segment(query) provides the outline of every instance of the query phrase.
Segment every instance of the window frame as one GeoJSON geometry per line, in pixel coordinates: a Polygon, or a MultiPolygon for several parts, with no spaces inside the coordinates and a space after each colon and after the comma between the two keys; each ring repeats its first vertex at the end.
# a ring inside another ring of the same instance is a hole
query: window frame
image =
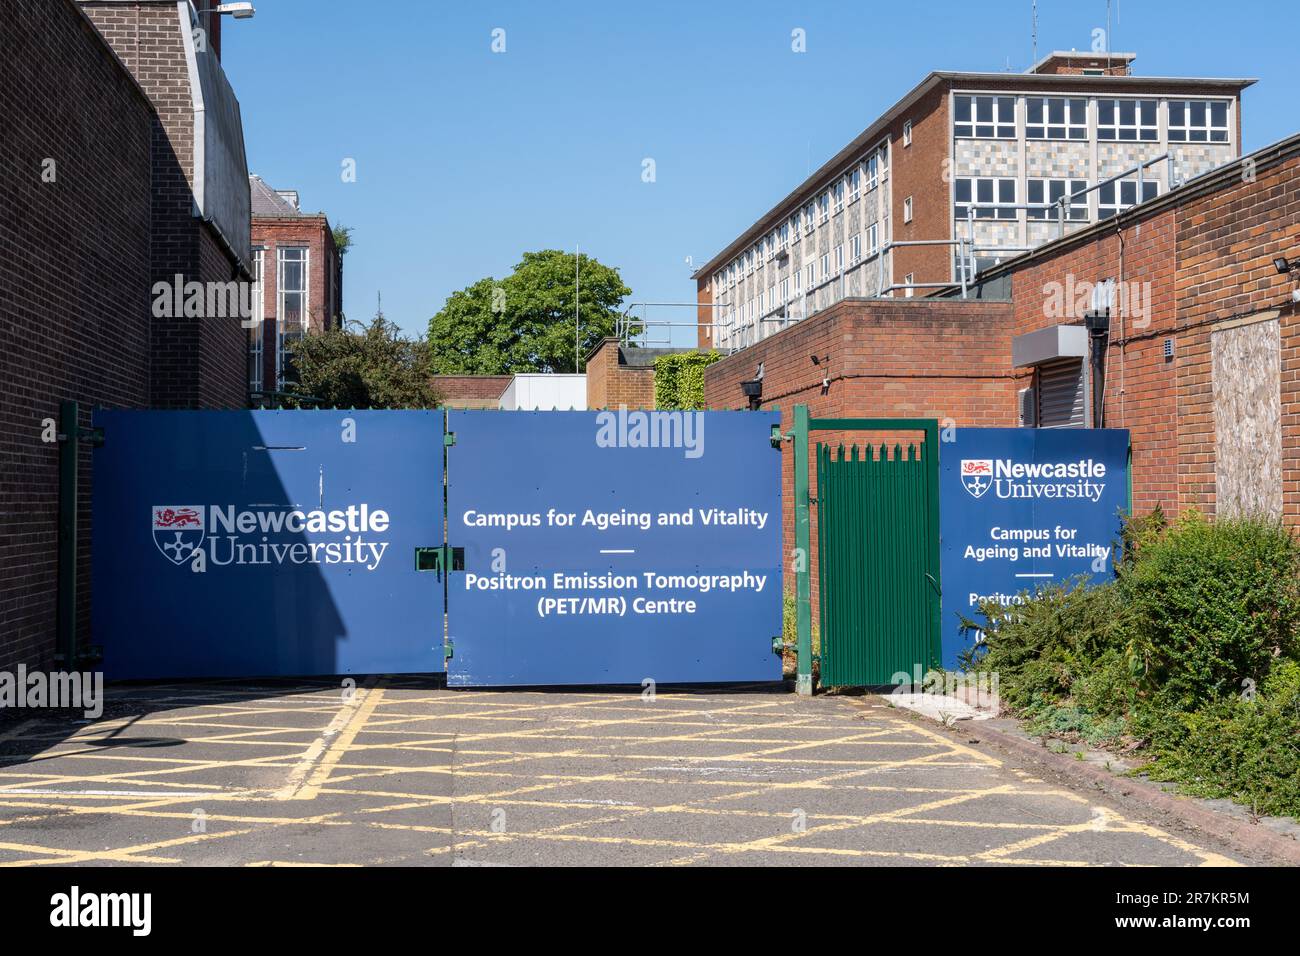
{"type": "Polygon", "coordinates": [[[1166,101],[1167,117],[1167,139],[1169,143],[1189,143],[1213,145],[1226,145],[1230,143],[1231,121],[1231,101],[1219,98],[1189,99],[1171,98],[1166,101]],[[1192,107],[1204,108],[1203,122],[1198,124],[1191,122],[1192,107]],[[1223,123],[1221,127],[1213,123],[1214,107],[1223,107],[1223,123]],[[1175,124],[1174,113],[1175,105],[1182,111],[1182,121],[1175,124]],[[1222,132],[1222,139],[1214,139],[1214,133],[1222,132]],[[1195,138],[1193,133],[1204,133],[1204,138],[1195,138]]]}
{"type": "MultiPolygon", "coordinates": [[[[1051,197],[1053,184],[1061,184],[1060,196],[1070,195],[1088,188],[1087,179],[1068,179],[1049,177],[1026,177],[1026,204],[1033,204],[1037,202],[1056,203],[1051,197]],[[1034,185],[1042,185],[1044,198],[1039,200],[1033,199],[1034,185]]],[[[1089,218],[1089,207],[1086,196],[1083,201],[1070,204],[1066,222],[1087,222],[1089,218]]],[[[1026,209],[1027,220],[1031,222],[1048,221],[1057,222],[1057,215],[1054,209],[1026,209]]]]}
{"type": "Polygon", "coordinates": [[[1114,142],[1125,143],[1158,143],[1160,138],[1159,129],[1160,100],[1147,97],[1098,97],[1097,101],[1097,116],[1096,137],[1099,142],[1110,143],[1114,142]],[[1132,123],[1124,123],[1122,116],[1122,104],[1134,103],[1134,119],[1132,123]],[[1153,108],[1153,116],[1149,125],[1142,121],[1142,104],[1151,104],[1153,108]],[[1109,104],[1113,119],[1110,123],[1103,121],[1103,104],[1109,104]],[[1131,137],[1123,136],[1125,132],[1130,130],[1135,134],[1131,137]]]}
{"type": "MultiPolygon", "coordinates": [[[[1005,185],[1011,184],[1012,194],[1009,204],[1014,205],[1018,203],[1018,179],[1014,177],[956,177],[953,181],[953,215],[956,220],[967,220],[966,206],[979,205],[989,202],[1000,203],[1009,203],[1001,194],[1005,185]],[[981,183],[992,183],[992,200],[982,200],[979,195],[981,183]],[[962,183],[970,183],[970,199],[963,200],[958,194],[962,183]]],[[[1017,221],[1019,210],[1013,209],[975,209],[975,221],[1017,221]]]]}
{"type": "Polygon", "coordinates": [[[970,92],[953,94],[952,125],[954,138],[1013,140],[1018,137],[1017,120],[1017,106],[1018,94],[989,93],[977,93],[970,92]],[[979,120],[979,108],[982,101],[988,101],[992,108],[990,120],[986,121],[979,120]],[[959,108],[963,100],[969,101],[969,120],[958,119],[959,108]],[[1004,101],[1009,101],[1010,117],[1002,116],[1004,101]]]}
{"type": "Polygon", "coordinates": [[[1097,196],[1097,221],[1112,218],[1140,203],[1160,196],[1160,182],[1154,179],[1142,179],[1143,196],[1138,196],[1137,191],[1138,180],[1135,176],[1102,185],[1095,191],[1097,196]],[[1136,201],[1128,203],[1123,199],[1125,186],[1132,186],[1136,201]],[[1117,201],[1109,203],[1103,201],[1107,189],[1112,190],[1117,201]]]}
{"type": "Polygon", "coordinates": [[[1054,141],[1087,142],[1089,138],[1088,105],[1088,97],[1035,95],[1025,97],[1025,139],[1036,141],[1054,141]],[[1061,123],[1053,123],[1050,119],[1050,110],[1053,100],[1063,104],[1063,118],[1061,123]],[[1030,114],[1034,102],[1041,102],[1043,111],[1041,121],[1032,120],[1030,114]],[[1082,104],[1082,120],[1076,121],[1071,118],[1071,103],[1082,104]],[[1030,130],[1041,130],[1040,135],[1034,135],[1030,130]],[[1060,129],[1059,134],[1052,135],[1053,129],[1060,129]]]}
{"type": "Polygon", "coordinates": [[[309,329],[310,273],[310,249],[304,245],[276,246],[277,279],[276,294],[276,390],[282,390],[286,382],[285,374],[286,344],[290,338],[301,338],[309,329]],[[300,313],[300,330],[286,332],[286,295],[301,295],[300,313]],[[287,262],[298,263],[301,268],[301,288],[290,289],[284,278],[284,267],[287,262]],[[301,253],[300,258],[290,259],[284,253],[301,253]]]}

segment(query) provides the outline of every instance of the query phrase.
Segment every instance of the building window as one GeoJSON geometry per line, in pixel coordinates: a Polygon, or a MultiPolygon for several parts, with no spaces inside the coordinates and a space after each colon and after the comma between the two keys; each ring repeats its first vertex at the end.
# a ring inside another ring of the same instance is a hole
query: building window
{"type": "MultiPolygon", "coordinates": [[[[1087,189],[1086,180],[1072,180],[1032,178],[1027,181],[1027,203],[1032,205],[1057,202],[1064,197],[1087,189]]],[[[1066,218],[1070,221],[1084,221],[1088,220],[1087,197],[1083,195],[1069,205],[1066,218]]],[[[1027,215],[1030,220],[1058,220],[1057,209],[1029,209],[1027,215]]]]}
{"type": "Polygon", "coordinates": [[[1097,138],[1104,141],[1142,141],[1153,142],[1158,141],[1157,100],[1104,99],[1098,101],[1098,119],[1097,138]]]}
{"type": "Polygon", "coordinates": [[[913,198],[909,196],[905,198],[903,208],[903,219],[905,223],[911,222],[913,217],[913,198]]]}
{"type": "Polygon", "coordinates": [[[1039,97],[1027,97],[1026,102],[1026,139],[1083,140],[1088,139],[1087,101],[1082,98],[1039,97]]]}
{"type": "Polygon", "coordinates": [[[248,330],[248,385],[250,393],[263,391],[264,345],[264,313],[262,272],[264,265],[264,250],[256,249],[253,256],[252,313],[248,330]]]}
{"type": "Polygon", "coordinates": [[[829,220],[830,202],[829,190],[820,196],[818,201],[819,209],[819,223],[824,224],[829,220]]]}
{"type": "Polygon", "coordinates": [[[815,284],[815,264],[811,261],[805,266],[806,284],[807,288],[811,289],[815,284]]]}
{"type": "Polygon", "coordinates": [[[798,242],[800,238],[800,211],[796,211],[791,217],[789,221],[790,241],[791,245],[798,242]]]}
{"type": "Polygon", "coordinates": [[[959,219],[967,218],[967,209],[973,207],[975,219],[1016,219],[1017,210],[1010,208],[992,208],[999,204],[1016,205],[1016,180],[1008,178],[978,178],[958,178],[954,180],[955,217],[959,219]]]}
{"type": "Polygon", "coordinates": [[[856,265],[861,259],[862,251],[861,234],[855,234],[850,240],[850,263],[856,265]]]}
{"type": "Polygon", "coordinates": [[[788,223],[783,223],[779,229],[779,249],[785,249],[789,245],[790,235],[790,228],[788,223]]]}
{"type": "Polygon", "coordinates": [[[843,271],[844,267],[844,248],[842,243],[835,246],[835,269],[837,274],[843,271]]]}
{"type": "Polygon", "coordinates": [[[861,182],[861,167],[855,166],[849,175],[849,203],[857,202],[860,196],[861,182]]]}
{"type": "Polygon", "coordinates": [[[867,239],[868,255],[875,255],[878,251],[879,246],[878,241],[879,232],[878,229],[878,224],[874,223],[868,227],[867,234],[867,239]]]}
{"type": "Polygon", "coordinates": [[[804,234],[811,234],[814,227],[815,205],[815,201],[807,206],[804,212],[804,234]]]}
{"type": "Polygon", "coordinates": [[[877,153],[873,153],[866,161],[867,180],[866,185],[867,190],[877,189],[879,172],[879,159],[877,153]]]}
{"type": "Polygon", "coordinates": [[[829,277],[829,254],[822,254],[820,261],[820,278],[824,283],[829,277]]]}
{"type": "Polygon", "coordinates": [[[286,382],[295,379],[289,348],[292,343],[301,339],[306,329],[308,310],[307,276],[308,272],[308,250],[304,248],[282,248],[277,249],[278,260],[277,283],[278,300],[277,317],[277,389],[282,389],[286,382]]]}
{"type": "Polygon", "coordinates": [[[1015,96],[979,96],[959,95],[954,98],[954,135],[958,137],[989,138],[1016,138],[1015,116],[1015,96]]]}
{"type": "Polygon", "coordinates": [[[1159,183],[1152,180],[1144,180],[1141,184],[1141,194],[1139,199],[1138,182],[1135,178],[1104,184],[1098,188],[1098,220],[1107,219],[1140,202],[1155,198],[1159,192],[1159,183]]]}
{"type": "Polygon", "coordinates": [[[782,280],[780,289],[781,301],[784,304],[790,300],[789,288],[790,286],[790,281],[788,278],[782,280]]]}
{"type": "Polygon", "coordinates": [[[903,143],[904,147],[909,147],[912,143],[912,120],[908,120],[904,122],[903,129],[903,143]]]}
{"type": "Polygon", "coordinates": [[[904,297],[912,297],[914,293],[912,286],[915,281],[914,274],[909,272],[904,278],[904,297]]]}
{"type": "Polygon", "coordinates": [[[1211,142],[1228,143],[1228,101],[1190,101],[1170,100],[1168,104],[1169,114],[1168,141],[1173,142],[1211,142]]]}
{"type": "Polygon", "coordinates": [[[843,178],[836,181],[833,188],[834,206],[834,212],[837,214],[843,211],[844,205],[844,196],[845,192],[843,178]]]}
{"type": "Polygon", "coordinates": [[[796,296],[800,295],[802,290],[802,282],[803,270],[797,269],[793,271],[794,288],[794,292],[796,296]]]}

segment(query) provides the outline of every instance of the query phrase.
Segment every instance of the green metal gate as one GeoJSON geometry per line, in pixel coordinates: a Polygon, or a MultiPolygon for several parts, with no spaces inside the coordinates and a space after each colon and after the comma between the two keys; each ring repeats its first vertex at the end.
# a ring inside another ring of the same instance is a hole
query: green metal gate
{"type": "Polygon", "coordinates": [[[938,421],[931,419],[810,418],[806,404],[794,405],[792,428],[783,438],[792,441],[795,518],[797,693],[813,694],[813,668],[810,553],[812,495],[808,486],[815,472],[817,478],[819,602],[820,606],[820,681],[823,686],[875,686],[891,684],[901,672],[913,677],[940,660],[940,549],[938,507],[939,463],[938,421]],[[833,453],[829,446],[818,445],[815,461],[809,461],[809,436],[814,432],[918,433],[921,440],[895,441],[892,455],[881,447],[833,453]]]}

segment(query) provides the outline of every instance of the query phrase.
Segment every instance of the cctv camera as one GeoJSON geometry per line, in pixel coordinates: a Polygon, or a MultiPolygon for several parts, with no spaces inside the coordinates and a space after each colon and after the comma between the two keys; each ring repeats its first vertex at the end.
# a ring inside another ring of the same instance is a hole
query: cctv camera
{"type": "Polygon", "coordinates": [[[1295,302],[1300,303],[1300,288],[1295,288],[1297,289],[1292,290],[1291,295],[1292,301],[1295,302]]]}

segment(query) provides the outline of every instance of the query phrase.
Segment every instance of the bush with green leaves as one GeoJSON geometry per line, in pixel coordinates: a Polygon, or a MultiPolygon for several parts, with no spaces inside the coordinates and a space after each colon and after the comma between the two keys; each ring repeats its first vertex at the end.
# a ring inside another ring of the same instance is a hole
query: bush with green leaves
{"type": "Polygon", "coordinates": [[[1151,761],[1141,769],[1197,795],[1232,798],[1262,813],[1300,814],[1300,551],[1293,534],[1277,522],[1256,518],[1226,518],[1212,522],[1192,512],[1170,525],[1159,512],[1124,524],[1124,552],[1114,578],[1089,587],[1082,579],[1041,588],[1019,605],[981,605],[983,641],[965,655],[964,667],[997,673],[1001,699],[1023,718],[1030,732],[1109,746],[1125,743],[1134,756],[1151,761]]]}
{"type": "Polygon", "coordinates": [[[980,626],[984,639],[967,653],[965,666],[998,674],[1001,698],[1013,707],[1024,707],[1037,698],[1068,696],[1078,681],[1091,673],[1104,655],[1117,653],[1128,646],[1127,619],[1118,588],[1113,581],[1089,587],[1085,578],[1041,587],[1023,603],[1006,605],[986,601],[979,609],[986,622],[980,626]]]}
{"type": "Polygon", "coordinates": [[[1142,769],[1154,779],[1179,783],[1186,791],[1200,796],[1234,799],[1260,814],[1300,814],[1300,662],[1279,659],[1260,686],[1247,685],[1241,692],[1212,702],[1194,712],[1150,712],[1136,722],[1137,729],[1150,735],[1152,762],[1142,769]]]}
{"type": "Polygon", "coordinates": [[[661,356],[655,360],[655,408],[660,409],[677,409],[690,410],[703,409],[705,405],[704,386],[704,370],[722,358],[721,354],[715,351],[702,352],[684,352],[661,356]]]}
{"type": "Polygon", "coordinates": [[[1136,560],[1122,570],[1119,583],[1136,642],[1134,650],[1146,685],[1169,707],[1191,711],[1207,701],[1238,692],[1244,679],[1262,683],[1275,656],[1296,657],[1300,618],[1300,551],[1292,534],[1279,523],[1251,518],[1225,518],[1211,523],[1193,512],[1172,525],[1165,533],[1144,543],[1136,560]]]}

